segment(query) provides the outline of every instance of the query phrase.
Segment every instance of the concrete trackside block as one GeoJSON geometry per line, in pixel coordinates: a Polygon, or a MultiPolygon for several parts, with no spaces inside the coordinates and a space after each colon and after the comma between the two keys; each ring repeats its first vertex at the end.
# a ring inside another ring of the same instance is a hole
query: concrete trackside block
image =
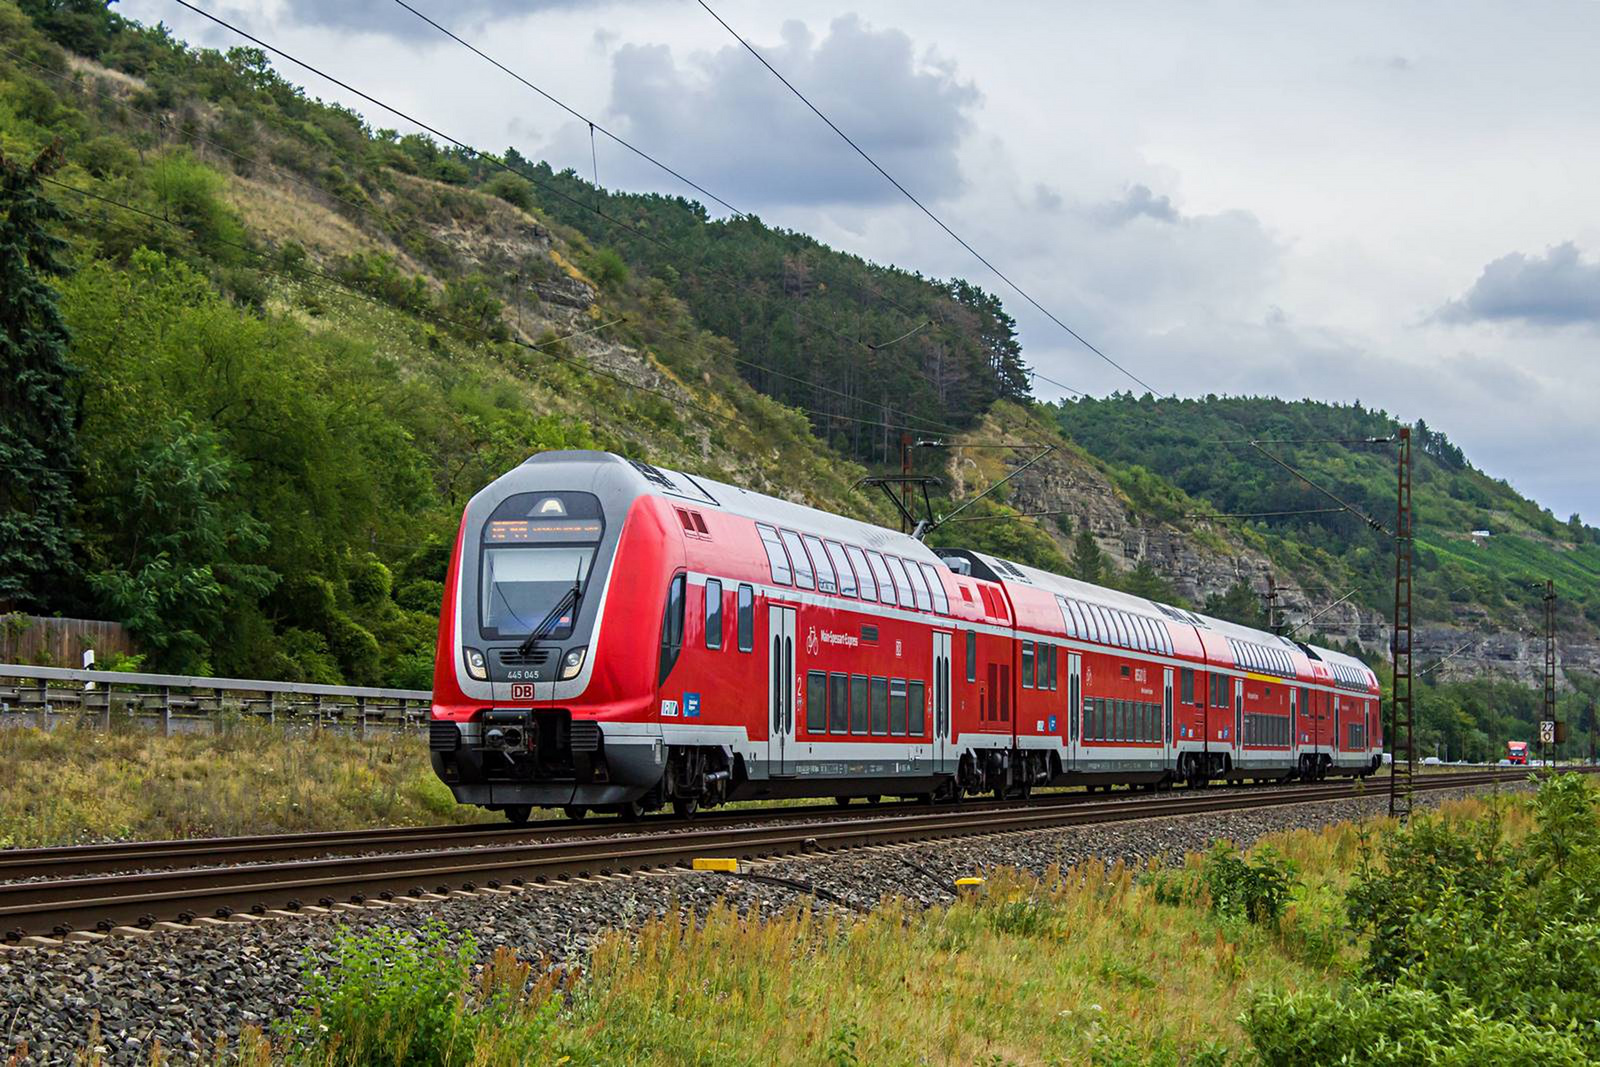
{"type": "Polygon", "coordinates": [[[692,868],[697,871],[713,871],[731,873],[738,873],[740,868],[738,859],[729,858],[695,857],[692,862],[692,868]]]}

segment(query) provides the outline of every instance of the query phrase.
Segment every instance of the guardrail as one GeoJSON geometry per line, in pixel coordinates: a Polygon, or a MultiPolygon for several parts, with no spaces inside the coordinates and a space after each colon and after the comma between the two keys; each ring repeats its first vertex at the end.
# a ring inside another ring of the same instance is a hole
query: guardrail
{"type": "Polygon", "coordinates": [[[98,716],[107,726],[116,712],[141,720],[159,721],[164,732],[171,734],[175,722],[215,719],[230,713],[270,721],[304,721],[316,726],[346,724],[364,733],[368,726],[419,727],[426,723],[431,699],[430,691],[58,668],[0,663],[0,721],[14,714],[25,716],[98,716]]]}

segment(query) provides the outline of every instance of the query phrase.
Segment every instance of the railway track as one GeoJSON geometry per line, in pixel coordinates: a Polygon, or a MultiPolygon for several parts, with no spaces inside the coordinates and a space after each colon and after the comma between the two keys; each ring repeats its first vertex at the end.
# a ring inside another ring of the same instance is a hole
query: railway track
{"type": "MultiPolygon", "coordinates": [[[[1202,814],[1338,800],[1377,793],[1371,783],[1347,782],[1277,789],[1206,790],[1147,799],[989,807],[899,808],[851,818],[767,820],[728,826],[696,824],[668,833],[650,824],[633,824],[634,833],[573,839],[515,840],[465,849],[457,843],[449,847],[158,871],[127,875],[89,875],[0,885],[0,930],[12,941],[32,935],[63,937],[77,930],[106,932],[121,926],[150,926],[162,921],[186,922],[316,906],[325,908],[454,892],[534,885],[565,877],[625,873],[678,866],[702,856],[755,858],[943,838],[1202,814]]],[[[1415,781],[1417,792],[1526,780],[1525,771],[1430,776],[1415,781]]]]}
{"type": "MultiPolygon", "coordinates": [[[[523,823],[457,824],[422,827],[393,827],[248,836],[119,842],[0,851],[0,882],[28,878],[68,878],[91,874],[306,859],[337,854],[414,851],[430,849],[467,848],[518,842],[614,837],[621,834],[668,833],[730,825],[756,825],[789,821],[831,821],[929,810],[924,803],[907,801],[842,807],[836,804],[724,809],[702,813],[688,820],[661,813],[630,822],[605,817],[577,822],[564,818],[523,823]]],[[[1110,802],[1148,795],[1139,793],[1092,794],[1076,790],[1038,793],[1029,801],[965,800],[965,811],[993,811],[1017,807],[1110,802]]],[[[1252,786],[1230,784],[1207,787],[1220,795],[1258,788],[1305,789],[1297,785],[1252,786]]]]}

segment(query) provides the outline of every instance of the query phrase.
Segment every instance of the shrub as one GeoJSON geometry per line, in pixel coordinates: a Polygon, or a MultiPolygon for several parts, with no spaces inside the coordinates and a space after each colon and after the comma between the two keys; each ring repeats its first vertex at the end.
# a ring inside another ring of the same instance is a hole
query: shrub
{"type": "Polygon", "coordinates": [[[1381,1067],[1411,1067],[1418,1064],[1464,1067],[1498,1064],[1583,1065],[1591,1062],[1576,1038],[1547,1027],[1493,1019],[1436,991],[1408,989],[1372,990],[1357,988],[1337,992],[1315,991],[1265,994],[1255,999],[1240,1020],[1254,1044],[1261,1062],[1269,1067],[1327,1063],[1357,1063],[1381,1067]]]}
{"type": "Polygon", "coordinates": [[[1277,924],[1295,884],[1293,863],[1281,858],[1269,847],[1258,848],[1254,863],[1239,854],[1231,842],[1219,842],[1206,856],[1202,866],[1202,878],[1211,898],[1211,909],[1224,917],[1242,917],[1252,923],[1277,924]]]}
{"type": "Polygon", "coordinates": [[[298,1046],[294,1062],[361,1065],[384,1064],[450,1067],[457,1064],[520,1063],[534,1059],[549,1038],[560,1006],[552,976],[530,981],[531,968],[505,949],[499,949],[475,980],[472,971],[478,948],[470,934],[462,934],[460,946],[451,946],[445,924],[434,920],[417,933],[384,928],[361,934],[345,933],[337,940],[332,967],[325,971],[309,958],[304,970],[305,993],[291,1027],[298,1046]]]}

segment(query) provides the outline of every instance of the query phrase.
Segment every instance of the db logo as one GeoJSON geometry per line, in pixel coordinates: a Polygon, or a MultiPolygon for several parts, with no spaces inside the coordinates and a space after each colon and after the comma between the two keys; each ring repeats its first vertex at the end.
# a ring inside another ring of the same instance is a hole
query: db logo
{"type": "Polygon", "coordinates": [[[808,631],[806,642],[806,648],[809,655],[816,655],[819,650],[819,640],[816,628],[813,625],[808,631]]]}

